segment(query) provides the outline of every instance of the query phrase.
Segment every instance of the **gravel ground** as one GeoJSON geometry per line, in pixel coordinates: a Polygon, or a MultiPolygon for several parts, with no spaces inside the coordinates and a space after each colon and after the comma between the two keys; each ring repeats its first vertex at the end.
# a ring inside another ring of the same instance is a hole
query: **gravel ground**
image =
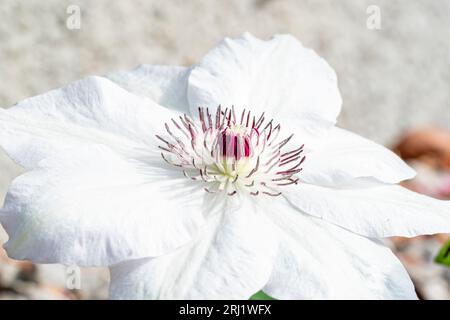
{"type": "MultiPolygon", "coordinates": [[[[196,0],[184,1],[146,1],[142,0],[120,1],[81,1],[49,0],[43,1],[3,0],[0,9],[0,106],[7,107],[26,97],[40,93],[92,74],[104,74],[116,69],[131,68],[140,63],[187,65],[194,63],[209,49],[225,36],[235,36],[247,30],[265,39],[275,33],[291,33],[328,60],[337,72],[344,101],[344,110],[339,121],[340,125],[387,145],[392,144],[399,135],[409,128],[432,124],[450,127],[450,62],[448,58],[450,49],[450,1],[362,0],[310,0],[261,0],[245,1],[239,0],[217,1],[196,0]],[[67,8],[71,3],[81,7],[81,30],[66,29],[67,8]],[[381,30],[369,30],[366,25],[368,5],[377,5],[381,11],[381,30]]],[[[107,274],[102,270],[88,270],[87,283],[93,285],[81,293],[83,297],[104,297],[107,274]]],[[[0,153],[0,202],[4,195],[8,182],[21,171],[0,153]]],[[[42,265],[33,276],[35,280],[39,272],[47,275],[58,274],[42,265]]],[[[43,282],[62,284],[61,280],[47,280],[43,282]]],[[[8,292],[20,298],[20,293],[8,292]]]]}

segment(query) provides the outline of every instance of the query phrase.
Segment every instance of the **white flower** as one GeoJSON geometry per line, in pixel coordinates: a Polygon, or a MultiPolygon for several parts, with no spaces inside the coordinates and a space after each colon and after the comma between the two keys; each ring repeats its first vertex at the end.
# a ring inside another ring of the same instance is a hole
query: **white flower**
{"type": "Polygon", "coordinates": [[[413,177],[415,173],[394,154],[381,146],[334,126],[342,104],[335,74],[327,63],[290,36],[277,36],[269,41],[262,41],[246,34],[237,39],[226,39],[191,68],[144,65],[132,71],[114,73],[104,77],[90,77],[53,91],[25,100],[8,110],[0,110],[0,146],[27,171],[12,181],[0,219],[10,237],[5,246],[9,255],[16,259],[29,259],[35,262],[111,266],[111,298],[240,298],[245,299],[261,289],[275,298],[344,298],[407,299],[416,297],[412,283],[400,262],[378,239],[394,235],[405,236],[450,232],[450,204],[422,196],[396,185],[400,181],[413,177]]]}

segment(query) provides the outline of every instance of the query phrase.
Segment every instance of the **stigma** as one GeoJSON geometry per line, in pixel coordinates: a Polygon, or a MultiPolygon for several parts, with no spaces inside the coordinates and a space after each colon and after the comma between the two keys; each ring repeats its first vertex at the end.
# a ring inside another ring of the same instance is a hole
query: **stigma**
{"type": "Polygon", "coordinates": [[[264,112],[256,118],[249,110],[244,110],[237,116],[234,108],[227,108],[223,109],[219,106],[213,116],[208,109],[198,108],[198,120],[193,120],[189,116],[184,115],[165,124],[165,135],[155,135],[162,143],[159,147],[163,161],[179,169],[186,178],[204,184],[204,191],[211,193],[221,193],[231,196],[242,193],[254,196],[264,195],[273,196],[278,196],[282,194],[282,187],[299,183],[298,175],[302,170],[301,166],[305,160],[303,153],[304,145],[293,149],[285,150],[292,137],[280,138],[281,124],[274,124],[274,120],[266,121],[264,112]]]}

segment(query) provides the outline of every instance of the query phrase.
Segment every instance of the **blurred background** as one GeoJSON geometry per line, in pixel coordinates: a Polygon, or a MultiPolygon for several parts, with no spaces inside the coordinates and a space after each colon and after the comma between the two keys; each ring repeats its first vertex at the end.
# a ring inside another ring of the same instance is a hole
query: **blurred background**
{"type": "MultiPolygon", "coordinates": [[[[0,7],[0,107],[8,107],[21,100],[92,74],[101,75],[117,69],[130,69],[141,63],[154,64],[192,65],[225,36],[237,36],[246,30],[265,39],[276,33],[291,33],[326,59],[336,70],[344,103],[339,125],[394,149],[420,173],[416,179],[405,184],[409,188],[441,199],[450,199],[450,2],[426,0],[407,1],[355,0],[238,0],[216,1],[202,0],[176,1],[160,0],[98,1],[54,0],[39,1],[3,0],[0,7]],[[80,25],[73,21],[79,8],[80,25]]],[[[9,260],[4,252],[0,252],[0,299],[94,299],[107,297],[108,271],[100,268],[81,269],[80,284],[71,282],[78,271],[60,265],[37,265],[9,260]]],[[[420,297],[426,299],[450,299],[450,269],[433,262],[440,248],[448,239],[447,235],[411,239],[395,238],[387,241],[407,267],[415,283],[420,297]]],[[[12,178],[21,172],[0,150],[0,204],[12,178]]],[[[8,238],[0,227],[0,244],[8,238]]]]}

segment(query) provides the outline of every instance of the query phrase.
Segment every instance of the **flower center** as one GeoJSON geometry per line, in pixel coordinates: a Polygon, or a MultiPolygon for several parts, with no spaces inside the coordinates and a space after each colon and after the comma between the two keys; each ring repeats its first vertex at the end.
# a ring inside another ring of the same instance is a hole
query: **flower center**
{"type": "Polygon", "coordinates": [[[298,148],[285,152],[281,151],[291,139],[292,135],[283,139],[279,138],[281,128],[280,124],[274,125],[274,120],[266,121],[264,113],[258,118],[253,117],[250,111],[243,110],[238,120],[234,108],[223,109],[219,105],[213,118],[208,109],[199,108],[199,121],[194,121],[186,115],[180,116],[178,120],[171,119],[172,127],[166,122],[165,127],[168,135],[164,137],[157,135],[156,137],[163,142],[161,155],[166,162],[181,169],[184,175],[188,178],[205,184],[205,191],[212,193],[222,192],[232,196],[239,192],[245,192],[255,196],[262,194],[273,196],[281,195],[280,187],[298,183],[298,178],[294,177],[302,170],[301,166],[306,157],[302,155],[303,145],[298,148]]]}

